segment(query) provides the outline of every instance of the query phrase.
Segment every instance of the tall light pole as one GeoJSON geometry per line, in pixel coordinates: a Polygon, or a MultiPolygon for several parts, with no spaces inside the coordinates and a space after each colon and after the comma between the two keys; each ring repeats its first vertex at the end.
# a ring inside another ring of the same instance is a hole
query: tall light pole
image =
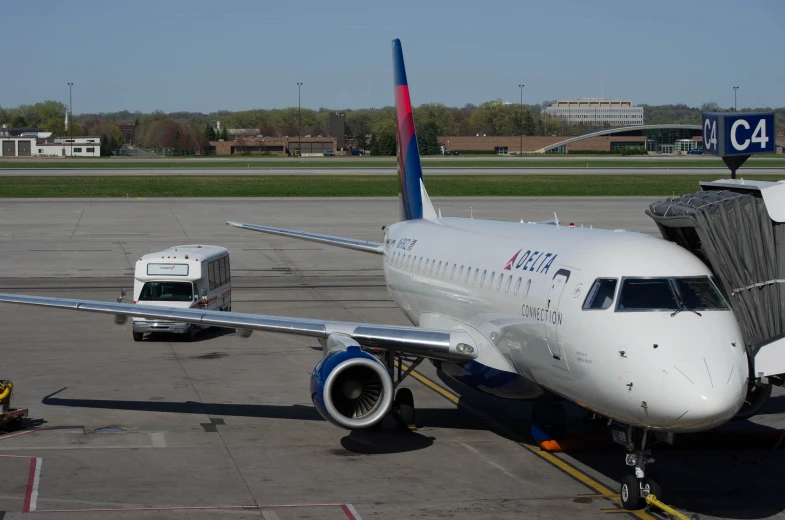
{"type": "Polygon", "coordinates": [[[521,159],[523,156],[522,142],[523,140],[523,92],[524,84],[519,84],[520,92],[520,151],[521,159]]]}
{"type": "Polygon", "coordinates": [[[734,112],[737,112],[737,90],[739,89],[738,85],[733,87],[734,91],[734,112]]]}
{"type": "Polygon", "coordinates": [[[73,82],[68,82],[69,90],[69,113],[70,111],[69,120],[70,140],[71,154],[71,158],[73,158],[73,124],[72,101],[72,90],[73,82]]]}
{"type": "Polygon", "coordinates": [[[301,96],[300,94],[301,90],[302,82],[297,82],[298,88],[298,152],[300,157],[302,157],[301,138],[301,96]]]}

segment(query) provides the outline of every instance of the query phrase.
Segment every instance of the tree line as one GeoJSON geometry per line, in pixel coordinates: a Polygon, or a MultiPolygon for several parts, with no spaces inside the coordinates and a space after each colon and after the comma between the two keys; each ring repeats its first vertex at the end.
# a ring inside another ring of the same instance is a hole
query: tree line
{"type": "MultiPolygon", "coordinates": [[[[276,137],[290,136],[327,136],[329,110],[288,107],[281,109],[257,109],[235,112],[221,111],[204,114],[198,112],[148,113],[123,111],[108,113],[75,115],[73,123],[74,135],[101,135],[109,149],[121,146],[123,141],[116,124],[135,124],[134,143],[143,147],[187,153],[203,153],[211,141],[229,138],[225,128],[246,130],[246,134],[276,137]],[[219,120],[223,129],[221,136],[216,129],[219,120]]],[[[492,100],[477,105],[467,104],[462,107],[451,107],[441,104],[423,104],[413,109],[422,154],[438,153],[437,137],[441,135],[485,135],[489,136],[574,135],[599,127],[593,123],[569,124],[564,120],[547,117],[542,108],[552,103],[548,102],[538,105],[522,105],[492,100]]],[[[395,107],[388,106],[380,108],[341,110],[346,116],[345,136],[360,148],[372,148],[374,155],[393,155],[395,151],[395,107]]],[[[41,127],[59,136],[64,135],[63,120],[66,108],[64,104],[56,101],[46,101],[32,105],[24,105],[14,108],[0,108],[0,122],[12,127],[41,127]]],[[[707,103],[699,107],[689,107],[685,105],[644,105],[644,123],[666,123],[699,124],[701,111],[729,110],[714,103],[707,103]]],[[[775,109],[778,135],[785,135],[785,107],[775,109]]],[[[741,110],[773,110],[768,108],[745,108],[741,110]]]]}

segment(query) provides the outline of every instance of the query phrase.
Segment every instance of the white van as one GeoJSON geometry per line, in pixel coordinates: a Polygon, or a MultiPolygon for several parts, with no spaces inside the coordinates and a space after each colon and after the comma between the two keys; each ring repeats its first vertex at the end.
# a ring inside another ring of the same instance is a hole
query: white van
{"type": "MultiPolygon", "coordinates": [[[[155,306],[182,308],[197,308],[224,311],[231,311],[231,277],[229,252],[224,248],[208,245],[184,245],[145,255],[136,262],[133,298],[133,303],[155,306]]],[[[141,341],[145,333],[162,332],[188,334],[189,340],[193,338],[199,328],[208,328],[204,326],[140,318],[133,318],[132,330],[134,341],[141,341]]]]}

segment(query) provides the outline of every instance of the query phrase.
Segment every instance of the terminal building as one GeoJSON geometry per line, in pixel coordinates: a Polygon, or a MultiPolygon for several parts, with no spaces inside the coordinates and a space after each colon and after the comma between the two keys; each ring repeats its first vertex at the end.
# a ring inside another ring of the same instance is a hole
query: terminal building
{"type": "Polygon", "coordinates": [[[569,124],[577,124],[582,123],[617,126],[625,126],[642,125],[644,121],[644,111],[643,107],[632,106],[631,101],[626,99],[584,98],[576,99],[562,99],[543,109],[544,116],[565,121],[569,124]]]}
{"type": "MultiPolygon", "coordinates": [[[[652,125],[639,125],[588,131],[575,136],[506,136],[440,136],[437,141],[446,153],[495,153],[500,155],[517,154],[521,153],[528,154],[584,152],[608,152],[628,148],[645,148],[648,153],[686,153],[691,150],[702,148],[702,125],[674,124],[654,124],[652,125]]],[[[785,146],[785,137],[779,137],[776,146],[777,153],[782,153],[785,146]]]]}

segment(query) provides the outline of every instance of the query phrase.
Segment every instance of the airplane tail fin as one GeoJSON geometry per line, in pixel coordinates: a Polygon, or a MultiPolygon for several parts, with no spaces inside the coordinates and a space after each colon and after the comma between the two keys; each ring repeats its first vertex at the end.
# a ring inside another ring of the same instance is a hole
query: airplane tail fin
{"type": "Polygon", "coordinates": [[[422,170],[408,86],[400,40],[396,38],[393,42],[393,60],[396,118],[398,175],[400,212],[402,220],[422,219],[436,220],[437,216],[425,189],[422,176],[422,170]]]}

